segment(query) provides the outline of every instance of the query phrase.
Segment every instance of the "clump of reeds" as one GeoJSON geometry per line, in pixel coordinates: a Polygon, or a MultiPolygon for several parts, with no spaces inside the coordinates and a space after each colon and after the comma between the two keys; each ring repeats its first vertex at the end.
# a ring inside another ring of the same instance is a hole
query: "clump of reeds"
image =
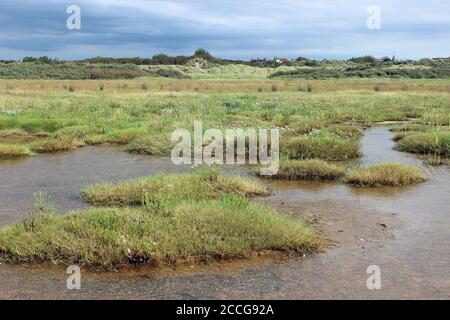
{"type": "Polygon", "coordinates": [[[427,180],[423,173],[417,168],[409,165],[396,164],[392,163],[384,163],[382,164],[378,164],[368,167],[362,167],[349,171],[345,177],[345,182],[350,185],[358,187],[368,187],[391,186],[400,186],[423,182],[427,180]]]}

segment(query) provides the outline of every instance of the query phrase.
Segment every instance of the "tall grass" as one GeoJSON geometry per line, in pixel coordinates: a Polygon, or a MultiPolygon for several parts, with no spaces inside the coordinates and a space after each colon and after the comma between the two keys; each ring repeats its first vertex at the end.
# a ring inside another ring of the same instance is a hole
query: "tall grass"
{"type": "Polygon", "coordinates": [[[172,143],[163,137],[151,137],[145,136],[137,138],[129,143],[126,148],[126,152],[137,154],[141,154],[157,156],[170,156],[172,147],[173,147],[172,143]]]}
{"type": "Polygon", "coordinates": [[[345,178],[346,183],[356,187],[369,187],[392,186],[399,186],[423,182],[426,180],[426,177],[422,174],[420,170],[413,166],[390,163],[386,163],[382,164],[378,164],[368,167],[362,167],[348,172],[345,178]]]}
{"type": "Polygon", "coordinates": [[[360,157],[361,154],[358,140],[354,139],[342,138],[336,135],[330,134],[322,134],[320,135],[309,135],[291,138],[282,143],[281,150],[284,153],[291,159],[311,159],[334,160],[346,160],[360,157]]]}
{"type": "Polygon", "coordinates": [[[450,131],[433,131],[431,132],[427,132],[411,134],[404,137],[398,142],[396,148],[401,151],[416,153],[439,155],[450,157],[450,131]]]}
{"type": "Polygon", "coordinates": [[[222,194],[232,194],[244,196],[263,195],[267,195],[267,190],[254,181],[238,177],[226,176],[221,176],[214,170],[201,170],[198,172],[186,174],[153,176],[125,181],[114,184],[103,184],[89,187],[82,190],[82,196],[88,203],[99,206],[113,206],[142,205],[143,201],[150,201],[158,203],[170,201],[213,199],[217,198],[222,194]]]}
{"type": "Polygon", "coordinates": [[[65,136],[61,138],[55,137],[48,138],[43,140],[37,140],[31,144],[31,148],[34,152],[41,153],[46,153],[63,152],[77,149],[78,148],[84,146],[84,142],[75,138],[65,136]]]}
{"type": "Polygon", "coordinates": [[[8,144],[0,143],[0,159],[12,159],[26,157],[32,155],[32,151],[26,146],[14,144],[8,144]]]}
{"type": "Polygon", "coordinates": [[[346,171],[346,168],[338,165],[332,164],[322,160],[311,159],[313,160],[304,160],[300,161],[294,160],[280,161],[279,170],[277,174],[269,176],[263,176],[271,179],[292,180],[334,180],[343,177],[346,171]]]}
{"type": "Polygon", "coordinates": [[[272,209],[250,203],[242,197],[226,197],[220,200],[202,200],[198,202],[189,201],[170,205],[162,215],[159,210],[144,208],[101,208],[69,213],[62,216],[48,215],[37,217],[32,224],[20,224],[0,229],[0,261],[18,263],[32,263],[49,262],[66,265],[77,264],[100,270],[118,269],[127,265],[144,264],[154,266],[187,262],[200,262],[248,257],[263,252],[280,252],[284,254],[301,254],[310,253],[317,249],[318,243],[315,233],[312,229],[297,221],[280,215],[272,209]]]}
{"type": "MultiPolygon", "coordinates": [[[[65,140],[71,138],[93,145],[108,143],[127,145],[130,152],[149,154],[164,154],[171,145],[164,137],[169,137],[175,128],[192,129],[193,121],[202,120],[205,128],[279,128],[285,135],[308,134],[308,138],[300,140],[305,151],[298,151],[296,145],[292,145],[295,157],[300,159],[317,158],[329,160],[353,158],[358,156],[357,146],[359,137],[358,128],[380,120],[405,119],[411,115],[422,116],[424,123],[418,123],[424,126],[429,122],[445,123],[430,118],[444,118],[448,100],[448,93],[439,93],[442,83],[435,81],[409,81],[407,86],[416,92],[396,91],[397,82],[383,81],[383,94],[373,93],[373,82],[348,80],[336,81],[310,81],[315,90],[313,94],[298,92],[298,86],[306,86],[305,81],[290,81],[286,82],[257,80],[219,81],[187,80],[144,80],[149,90],[141,90],[143,79],[133,81],[24,81],[0,80],[0,132],[20,132],[29,136],[45,135],[65,140]],[[76,92],[70,92],[66,89],[72,83],[76,88],[76,92]],[[276,84],[277,92],[271,92],[271,84],[276,84]],[[6,86],[14,86],[14,92],[5,90],[6,86]],[[109,90],[97,90],[100,83],[109,90]],[[328,157],[324,151],[330,147],[331,153],[328,157]],[[263,89],[261,93],[255,92],[258,87],[263,89]]],[[[45,148],[48,150],[70,150],[71,148],[45,148]]],[[[58,141],[52,140],[48,142],[56,145],[58,141]]]]}

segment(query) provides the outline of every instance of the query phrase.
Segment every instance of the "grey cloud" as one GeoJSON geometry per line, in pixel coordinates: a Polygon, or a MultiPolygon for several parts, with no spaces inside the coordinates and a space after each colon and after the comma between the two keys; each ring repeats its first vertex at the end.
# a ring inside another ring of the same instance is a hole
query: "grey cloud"
{"type": "Polygon", "coordinates": [[[21,58],[25,55],[45,54],[62,59],[84,58],[97,55],[120,56],[149,56],[161,52],[172,54],[191,54],[196,47],[205,47],[214,54],[228,58],[249,58],[253,56],[268,56],[283,55],[292,57],[303,55],[315,58],[343,58],[361,54],[388,55],[394,53],[402,58],[413,58],[450,55],[450,42],[444,40],[450,38],[450,9],[447,1],[431,0],[425,2],[417,0],[377,1],[382,10],[382,30],[371,31],[366,28],[366,9],[373,1],[348,0],[339,2],[320,0],[311,1],[285,0],[274,1],[262,0],[239,1],[235,0],[214,1],[202,0],[153,1],[147,0],[77,0],[42,0],[38,3],[30,0],[2,0],[0,7],[0,58],[21,58]],[[82,10],[82,31],[70,31],[65,28],[67,14],[65,10],[69,4],[79,4],[82,10]]]}

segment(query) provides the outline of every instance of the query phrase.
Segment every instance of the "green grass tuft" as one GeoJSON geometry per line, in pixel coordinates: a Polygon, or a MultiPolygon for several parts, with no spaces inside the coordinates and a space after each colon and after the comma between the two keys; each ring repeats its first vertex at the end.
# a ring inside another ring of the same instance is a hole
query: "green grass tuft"
{"type": "Polygon", "coordinates": [[[211,170],[203,170],[195,173],[172,175],[161,175],[130,180],[114,184],[103,184],[86,188],[82,192],[82,196],[88,203],[99,206],[130,206],[141,205],[144,200],[157,203],[174,201],[177,202],[188,199],[194,200],[213,199],[217,199],[222,194],[233,194],[245,196],[262,195],[267,195],[267,189],[250,180],[239,177],[222,176],[211,170]]]}
{"type": "Polygon", "coordinates": [[[334,160],[342,161],[357,158],[361,156],[359,144],[357,139],[342,138],[336,135],[330,134],[322,134],[318,135],[309,135],[291,138],[281,144],[281,151],[292,159],[311,159],[334,160]]]}
{"type": "Polygon", "coordinates": [[[31,144],[31,148],[34,152],[41,153],[50,153],[63,152],[73,150],[78,148],[84,146],[84,142],[81,141],[75,138],[69,137],[52,137],[42,140],[37,140],[31,144]]]}
{"type": "Polygon", "coordinates": [[[60,129],[53,133],[54,138],[63,138],[70,137],[75,138],[82,139],[88,135],[98,134],[101,133],[101,130],[87,125],[81,125],[77,126],[71,126],[60,129]]]}
{"type": "Polygon", "coordinates": [[[139,128],[126,128],[128,129],[114,130],[112,131],[107,134],[106,142],[108,143],[125,145],[131,142],[137,138],[142,136],[146,134],[146,130],[139,128]]]}
{"type": "Polygon", "coordinates": [[[0,159],[13,159],[25,157],[32,155],[32,151],[26,146],[19,145],[13,144],[8,144],[0,143],[0,159]]]}
{"type": "Polygon", "coordinates": [[[427,132],[411,134],[404,137],[399,141],[396,147],[398,150],[413,153],[430,154],[441,155],[445,156],[450,157],[450,131],[433,131],[431,132],[427,132]]]}
{"type": "Polygon", "coordinates": [[[245,258],[263,252],[280,252],[284,254],[302,254],[314,252],[318,247],[317,237],[312,229],[297,221],[280,215],[275,211],[264,206],[249,203],[246,199],[237,197],[226,197],[220,200],[203,200],[199,202],[183,202],[169,207],[169,214],[143,208],[95,208],[80,212],[74,212],[63,215],[51,215],[34,219],[32,228],[27,224],[19,224],[0,229],[0,261],[11,263],[34,263],[49,262],[66,265],[76,264],[99,270],[119,269],[128,265],[143,264],[155,266],[185,262],[205,262],[217,260],[245,258]]]}
{"type": "Polygon", "coordinates": [[[172,147],[172,144],[165,139],[158,137],[150,137],[144,136],[146,137],[141,137],[137,138],[127,145],[126,150],[127,152],[135,154],[140,154],[158,156],[170,156],[172,147]]]}
{"type": "Polygon", "coordinates": [[[368,167],[362,167],[348,172],[345,178],[345,182],[353,186],[360,187],[398,186],[407,185],[426,181],[427,179],[418,168],[412,166],[392,163],[387,163],[383,164],[378,164],[368,167]]]}
{"type": "Polygon", "coordinates": [[[346,172],[346,168],[338,165],[332,164],[322,160],[310,159],[312,160],[300,160],[302,161],[293,160],[281,161],[278,173],[276,175],[268,176],[263,176],[272,179],[297,180],[335,180],[344,176],[346,172]]]}
{"type": "Polygon", "coordinates": [[[422,162],[427,166],[439,166],[444,164],[445,163],[444,159],[443,161],[439,155],[430,155],[422,162]]]}

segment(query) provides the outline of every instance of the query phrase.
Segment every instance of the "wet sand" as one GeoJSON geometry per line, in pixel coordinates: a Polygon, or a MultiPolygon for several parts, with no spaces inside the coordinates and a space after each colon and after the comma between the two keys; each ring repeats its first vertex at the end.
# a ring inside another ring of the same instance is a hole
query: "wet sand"
{"type": "MultiPolygon", "coordinates": [[[[312,256],[275,260],[241,261],[204,266],[198,265],[152,270],[145,268],[124,272],[108,273],[82,273],[82,290],[72,291],[66,289],[67,275],[64,268],[52,266],[22,266],[0,265],[0,298],[7,299],[120,299],[230,299],[234,298],[337,299],[450,298],[450,211],[449,207],[450,181],[450,167],[431,168],[423,166],[420,157],[395,151],[391,133],[383,126],[366,130],[362,143],[364,157],[360,160],[364,164],[389,161],[418,165],[430,179],[423,184],[400,188],[356,189],[338,183],[261,181],[269,185],[272,191],[272,196],[254,200],[268,203],[286,214],[306,221],[315,226],[327,240],[328,247],[324,252],[312,256]],[[378,265],[381,269],[382,289],[368,290],[366,284],[368,265],[378,265]]],[[[168,159],[129,155],[117,148],[91,147],[64,154],[40,156],[28,159],[0,162],[0,226],[18,222],[26,216],[26,209],[33,201],[33,192],[44,191],[50,194],[62,212],[87,206],[78,196],[79,189],[89,184],[168,172],[181,172],[190,168],[172,166],[168,159]]],[[[233,172],[246,173],[244,168],[231,168],[233,172]]]]}

